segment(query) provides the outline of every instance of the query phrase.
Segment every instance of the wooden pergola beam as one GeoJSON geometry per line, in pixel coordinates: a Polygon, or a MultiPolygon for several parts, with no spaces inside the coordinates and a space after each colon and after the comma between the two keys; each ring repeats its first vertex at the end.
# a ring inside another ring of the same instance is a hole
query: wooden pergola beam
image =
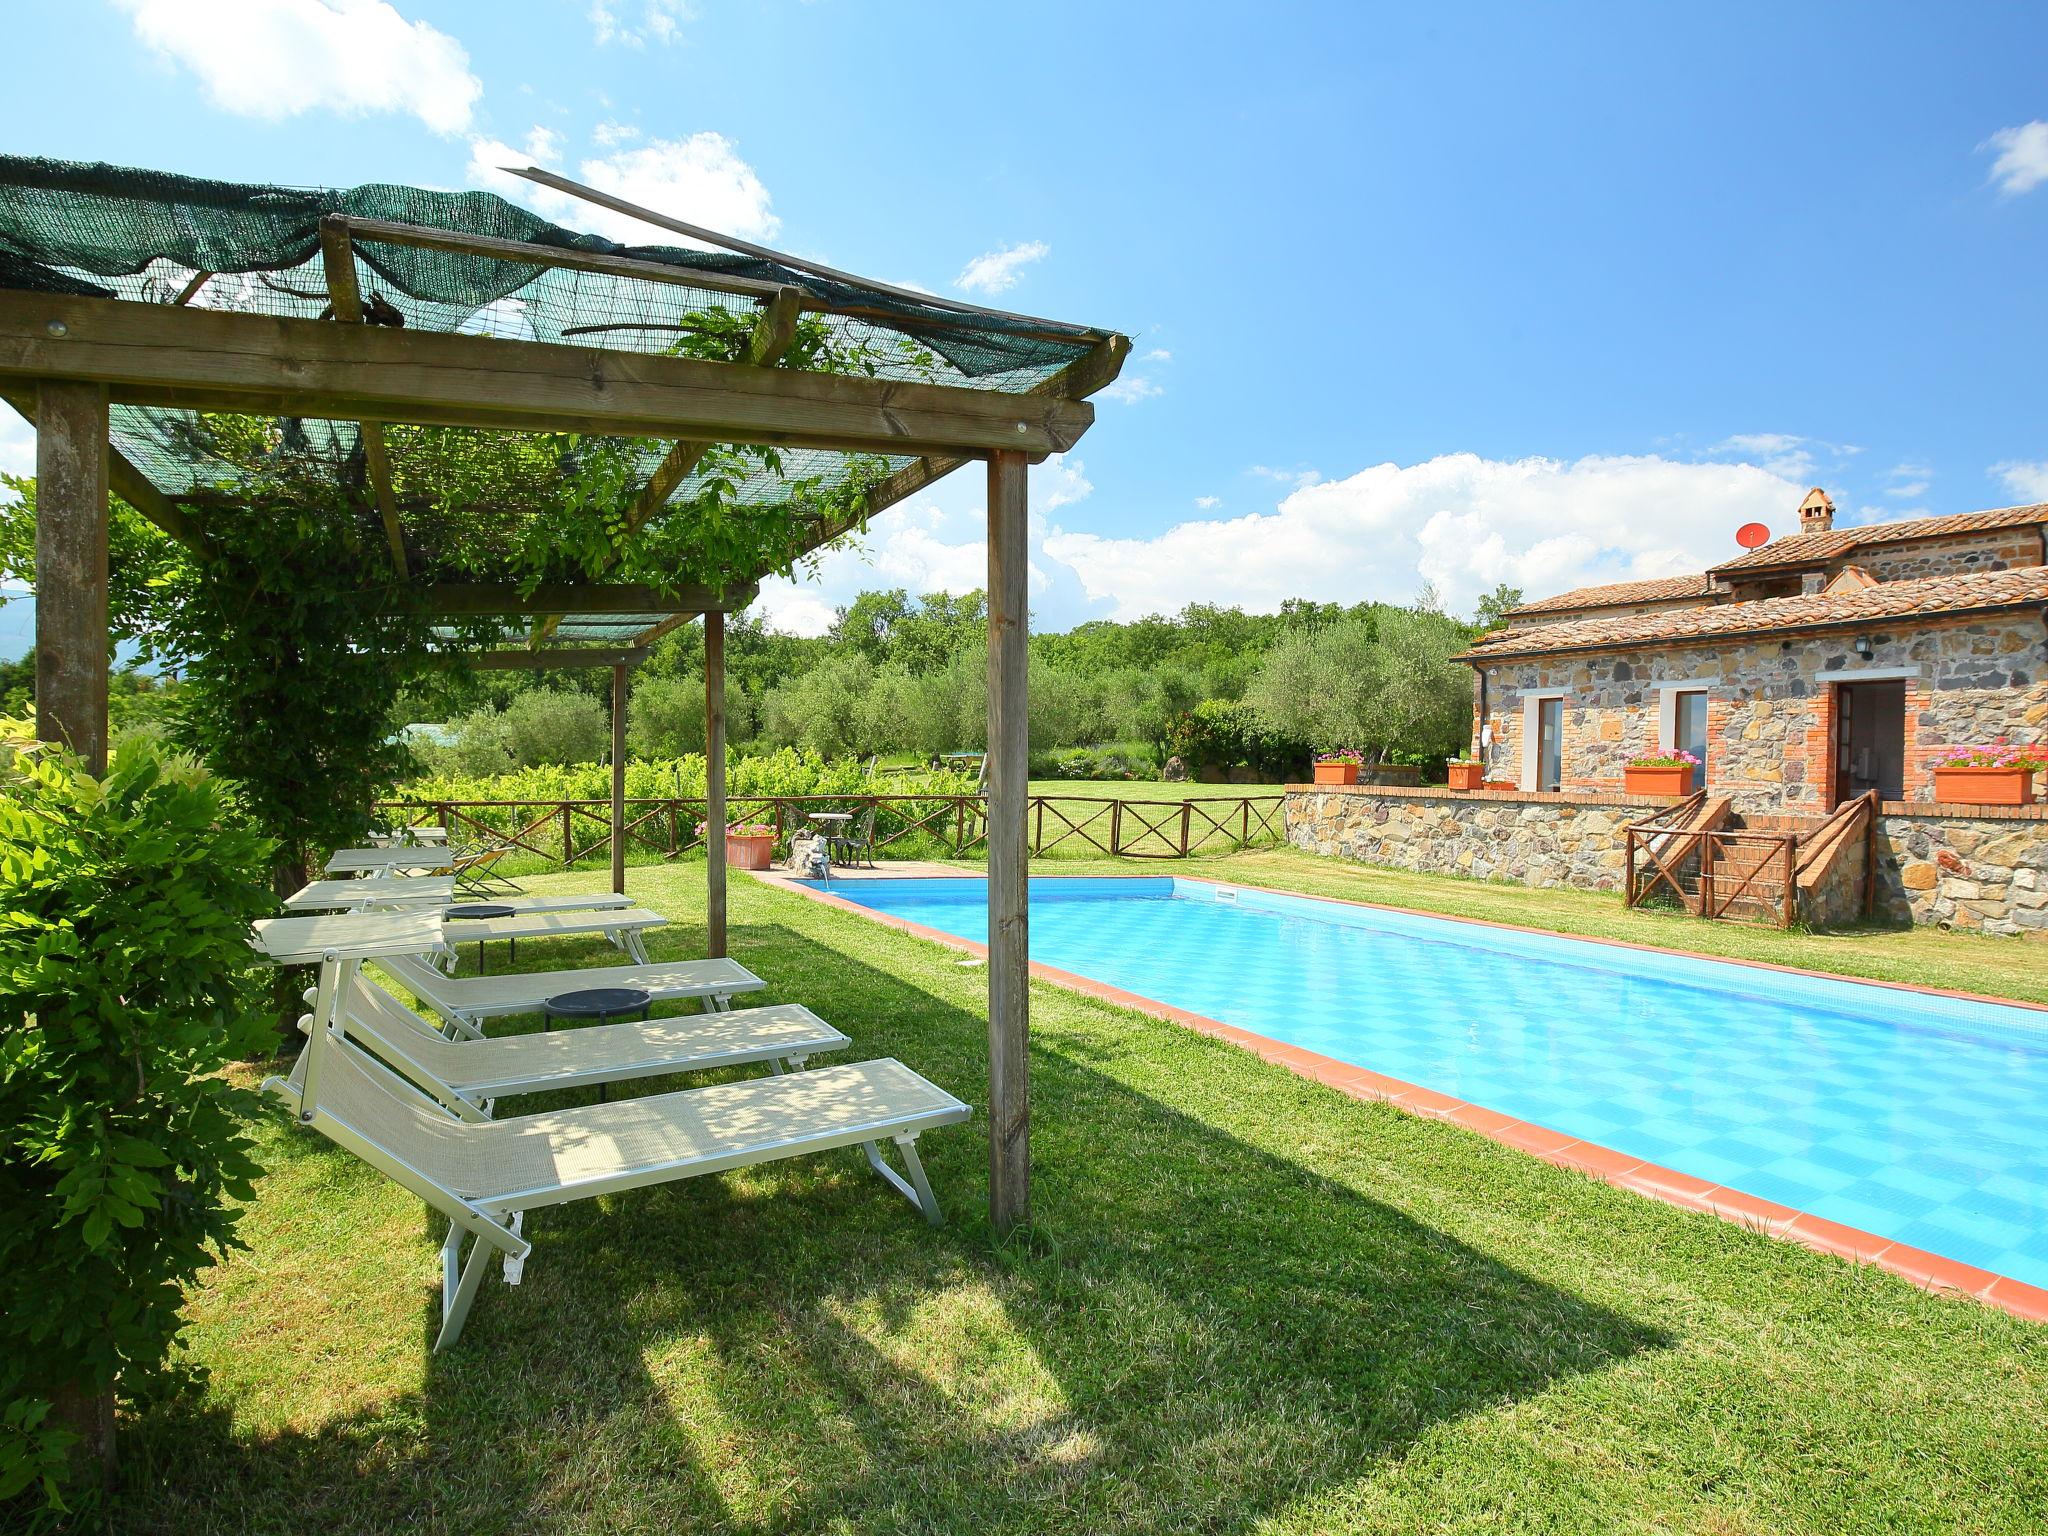
{"type": "Polygon", "coordinates": [[[545,584],[526,592],[514,585],[443,583],[370,594],[369,600],[384,611],[401,611],[452,617],[480,617],[534,614],[661,614],[685,619],[709,611],[738,611],[752,602],[759,591],[753,583],[717,589],[695,585],[665,588],[639,584],[545,584]]]}
{"type": "MultiPolygon", "coordinates": [[[[351,241],[346,222],[331,215],[322,219],[319,233],[325,276],[336,322],[361,325],[364,317],[351,241]]],[[[366,474],[386,535],[395,571],[402,580],[409,574],[402,525],[394,496],[382,423],[361,420],[358,424],[366,474]]]]}
{"type": "Polygon", "coordinates": [[[71,380],[106,385],[116,403],[322,418],[756,443],[917,456],[1005,450],[1036,457],[1073,448],[1094,419],[1087,401],[845,375],[834,375],[381,326],[355,325],[9,290],[0,292],[0,380],[71,380]]]}
{"type": "Polygon", "coordinates": [[[541,670],[607,667],[636,667],[647,658],[646,647],[636,645],[625,649],[588,649],[556,648],[537,650],[522,649],[485,652],[471,658],[471,665],[484,670],[541,670]]]}
{"type": "Polygon", "coordinates": [[[35,617],[37,738],[65,744],[80,756],[89,774],[105,774],[108,748],[108,399],[103,387],[70,383],[42,385],[37,402],[36,612],[35,617]]]}

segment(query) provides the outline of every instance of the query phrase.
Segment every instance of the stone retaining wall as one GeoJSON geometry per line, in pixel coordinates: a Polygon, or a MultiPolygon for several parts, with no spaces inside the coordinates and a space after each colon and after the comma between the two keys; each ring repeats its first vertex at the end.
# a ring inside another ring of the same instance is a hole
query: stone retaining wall
{"type": "Polygon", "coordinates": [[[1283,807],[1287,842],[1306,851],[1424,873],[1452,873],[1542,887],[1560,886],[1619,891],[1625,882],[1623,827],[1675,802],[1661,797],[1547,794],[1517,791],[1460,793],[1443,790],[1372,787],[1289,786],[1283,807]]]}
{"type": "MultiPolygon", "coordinates": [[[[1287,843],[1304,851],[1422,873],[1449,873],[1524,885],[1620,892],[1625,882],[1625,827],[1674,801],[1612,794],[1549,794],[1513,791],[1463,793],[1440,789],[1294,785],[1287,788],[1283,813],[1287,843]]],[[[2048,808],[1957,807],[1887,802],[1877,823],[1877,915],[1901,923],[1932,924],[2048,939],[2048,808]]],[[[1848,921],[1861,906],[1861,872],[1844,871],[1814,896],[1813,909],[1823,921],[1848,921]]],[[[1809,830],[1819,818],[1757,816],[1749,823],[1758,830],[1809,830]]]]}
{"type": "Polygon", "coordinates": [[[1879,820],[1878,883],[1880,912],[1896,921],[1981,930],[1988,933],[2048,938],[2048,807],[1963,809],[1887,803],[1879,820]]]}

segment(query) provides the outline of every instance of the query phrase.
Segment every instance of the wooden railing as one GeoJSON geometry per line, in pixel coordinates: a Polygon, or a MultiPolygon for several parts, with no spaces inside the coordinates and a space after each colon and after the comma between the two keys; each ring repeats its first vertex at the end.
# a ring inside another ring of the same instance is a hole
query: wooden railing
{"type": "MultiPolygon", "coordinates": [[[[1284,797],[1276,795],[1145,802],[1076,795],[1032,795],[1027,806],[1027,829],[1034,858],[1065,846],[1076,853],[1086,848],[1110,857],[1171,859],[1220,848],[1236,849],[1279,841],[1284,797]]],[[[878,856],[933,844],[957,857],[972,852],[986,841],[986,796],[958,794],[847,794],[798,796],[727,796],[727,824],[762,823],[773,826],[779,850],[813,811],[876,813],[872,845],[878,856]]],[[[404,800],[379,803],[378,810],[397,823],[445,825],[454,841],[491,840],[566,868],[610,849],[610,801],[585,799],[525,800],[404,800]]],[[[626,800],[625,835],[629,846],[672,859],[701,846],[707,803],[700,797],[639,797],[626,800]]]]}
{"type": "MultiPolygon", "coordinates": [[[[1725,800],[1711,803],[1701,793],[1625,828],[1625,901],[1632,908],[1666,895],[1701,918],[1720,918],[1739,908],[1790,928],[1803,914],[1803,901],[1838,858],[1861,857],[1867,865],[1874,854],[1872,831],[1880,803],[1874,792],[1838,806],[1818,828],[1806,832],[1727,829],[1719,825],[1728,810],[1725,800]]],[[[1875,880],[1866,866],[1861,906],[1868,912],[1875,880]]]]}

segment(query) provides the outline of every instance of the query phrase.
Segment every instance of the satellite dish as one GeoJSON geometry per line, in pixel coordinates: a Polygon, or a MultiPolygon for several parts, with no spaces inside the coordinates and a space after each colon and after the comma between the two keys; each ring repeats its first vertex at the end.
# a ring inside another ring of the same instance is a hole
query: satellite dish
{"type": "Polygon", "coordinates": [[[1743,549],[1756,549],[1768,542],[1770,538],[1770,531],[1766,524],[1756,522],[1750,522],[1740,527],[1736,534],[1736,540],[1743,549]]]}

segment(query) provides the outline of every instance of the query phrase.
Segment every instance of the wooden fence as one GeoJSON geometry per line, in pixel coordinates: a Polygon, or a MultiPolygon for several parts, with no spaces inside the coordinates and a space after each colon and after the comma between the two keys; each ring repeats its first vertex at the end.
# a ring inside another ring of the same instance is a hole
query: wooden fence
{"type": "MultiPolygon", "coordinates": [[[[1088,850],[1112,857],[1174,859],[1200,852],[1276,843],[1282,837],[1282,795],[1143,802],[1077,795],[1032,795],[1027,806],[1027,829],[1034,858],[1061,849],[1084,856],[1088,850]]],[[[938,794],[799,795],[727,796],[728,824],[772,824],[780,850],[812,811],[874,813],[873,847],[878,857],[909,856],[934,849],[960,857],[986,843],[986,796],[938,794]]],[[[610,801],[609,800],[390,801],[377,807],[396,823],[445,825],[454,842],[494,840],[555,865],[570,866],[610,850],[610,801]]],[[[701,845],[707,803],[700,797],[629,798],[625,803],[626,846],[673,859],[701,845]]]]}

